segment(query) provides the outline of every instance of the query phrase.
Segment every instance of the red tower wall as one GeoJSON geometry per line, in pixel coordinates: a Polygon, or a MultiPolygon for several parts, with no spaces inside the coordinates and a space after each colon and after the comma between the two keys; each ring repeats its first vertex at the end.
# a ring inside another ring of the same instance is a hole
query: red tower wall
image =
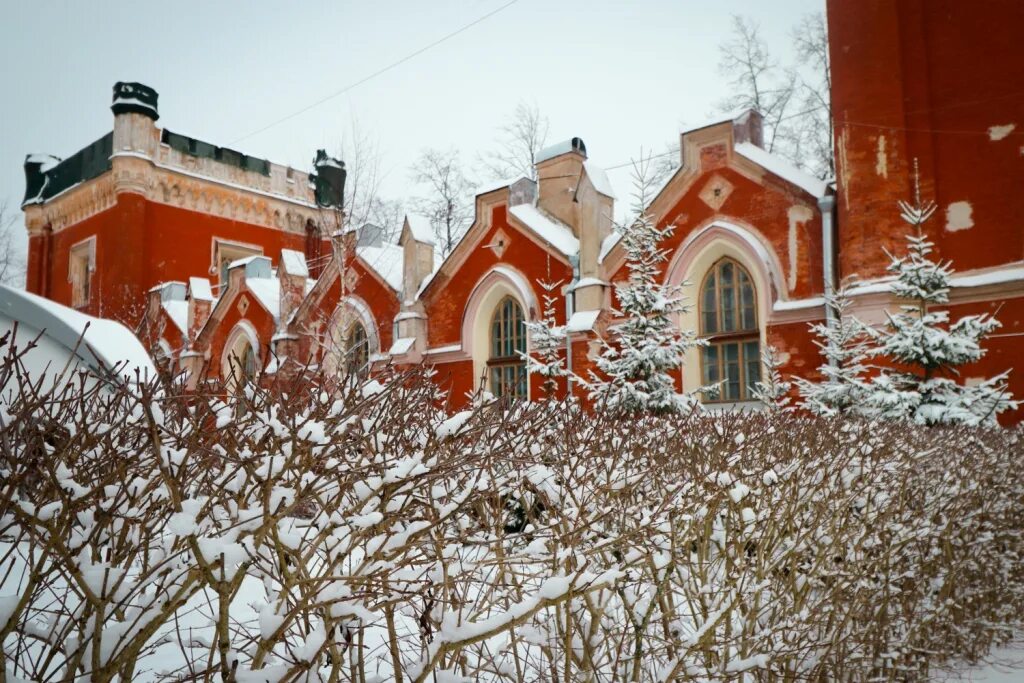
{"type": "Polygon", "coordinates": [[[881,248],[902,251],[906,224],[900,219],[896,201],[911,198],[914,159],[919,163],[923,199],[936,201],[939,209],[927,228],[942,257],[952,259],[958,271],[993,266],[1024,259],[1024,223],[1017,198],[1024,176],[1024,54],[1019,41],[1024,19],[1024,4],[1016,0],[993,0],[981,4],[954,0],[827,0],[832,76],[832,105],[836,131],[840,276],[856,274],[863,278],[883,275],[887,260],[881,248]]]}

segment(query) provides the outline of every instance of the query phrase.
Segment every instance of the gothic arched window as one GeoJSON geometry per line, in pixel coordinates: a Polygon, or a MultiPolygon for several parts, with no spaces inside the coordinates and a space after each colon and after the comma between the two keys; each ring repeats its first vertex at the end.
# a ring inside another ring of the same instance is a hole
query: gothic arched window
{"type": "Polygon", "coordinates": [[[721,387],[714,401],[750,401],[753,388],[760,379],[761,364],[760,339],[756,308],[756,293],[751,276],[739,263],[729,258],[723,258],[714,264],[705,277],[701,290],[699,306],[700,332],[709,344],[702,349],[701,360],[703,383],[721,387]]]}
{"type": "Polygon", "coordinates": [[[253,382],[256,378],[257,372],[257,360],[255,352],[251,344],[246,343],[241,359],[242,382],[240,383],[243,385],[253,382]]]}
{"type": "Polygon", "coordinates": [[[505,297],[498,305],[491,320],[490,335],[490,354],[487,362],[490,380],[490,391],[497,396],[506,396],[517,399],[527,399],[527,381],[526,362],[523,355],[526,351],[526,332],[523,311],[519,304],[511,297],[505,297]]]}
{"type": "Polygon", "coordinates": [[[369,342],[367,333],[363,325],[358,322],[353,322],[349,328],[344,340],[345,360],[345,371],[348,376],[363,377],[367,374],[369,367],[369,342]]]}

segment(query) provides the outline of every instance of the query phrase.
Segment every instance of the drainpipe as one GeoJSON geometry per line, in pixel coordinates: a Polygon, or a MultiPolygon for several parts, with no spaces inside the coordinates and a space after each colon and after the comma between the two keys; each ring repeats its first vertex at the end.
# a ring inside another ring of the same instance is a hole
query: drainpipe
{"type": "Polygon", "coordinates": [[[566,291],[565,298],[566,324],[566,351],[567,373],[566,377],[567,383],[567,397],[571,397],[573,393],[572,384],[572,344],[571,335],[568,331],[568,324],[574,312],[574,297],[575,288],[580,279],[579,260],[579,255],[570,255],[569,259],[572,266],[573,279],[566,291]]]}
{"type": "Polygon", "coordinates": [[[835,291],[836,278],[835,257],[835,249],[834,245],[835,235],[834,223],[835,195],[826,195],[817,199],[822,218],[822,243],[824,292],[826,301],[825,310],[826,325],[831,326],[835,321],[835,312],[829,302],[835,291]]]}

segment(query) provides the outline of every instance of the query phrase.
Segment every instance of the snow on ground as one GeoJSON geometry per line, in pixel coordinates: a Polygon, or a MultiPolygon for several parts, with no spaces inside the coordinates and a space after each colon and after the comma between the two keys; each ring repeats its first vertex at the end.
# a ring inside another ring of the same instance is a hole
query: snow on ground
{"type": "Polygon", "coordinates": [[[973,665],[966,665],[957,668],[953,671],[935,676],[935,680],[950,681],[966,681],[972,683],[1019,683],[1024,680],[1024,643],[1016,642],[994,649],[989,655],[986,662],[973,665]]]}

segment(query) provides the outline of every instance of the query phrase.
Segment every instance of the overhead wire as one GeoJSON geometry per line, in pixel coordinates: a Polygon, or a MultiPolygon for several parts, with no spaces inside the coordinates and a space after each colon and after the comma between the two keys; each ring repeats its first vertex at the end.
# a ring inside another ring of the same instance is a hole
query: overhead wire
{"type": "Polygon", "coordinates": [[[421,48],[395,61],[348,85],[262,127],[233,140],[229,144],[233,145],[279,125],[344,94],[363,84],[403,64],[475,26],[515,4],[519,0],[509,0],[508,2],[449,33],[421,48]]]}

